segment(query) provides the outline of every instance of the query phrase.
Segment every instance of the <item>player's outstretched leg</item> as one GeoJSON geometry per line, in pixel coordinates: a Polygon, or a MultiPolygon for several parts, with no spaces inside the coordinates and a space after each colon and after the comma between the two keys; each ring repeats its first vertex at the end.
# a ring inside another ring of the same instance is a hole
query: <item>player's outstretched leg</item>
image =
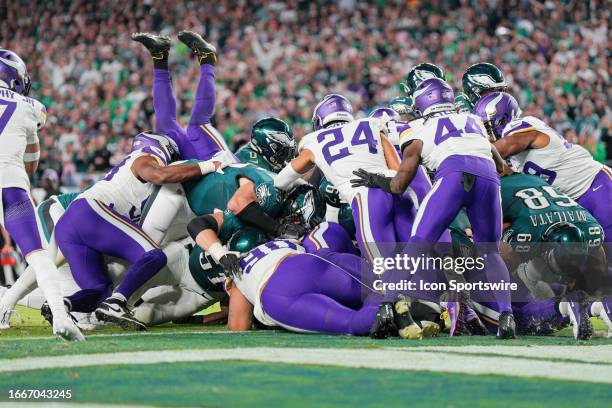
{"type": "Polygon", "coordinates": [[[148,33],[141,32],[132,34],[132,40],[141,43],[150,53],[153,60],[154,66],[157,69],[163,69],[168,70],[168,60],[171,41],[169,37],[148,33]]]}

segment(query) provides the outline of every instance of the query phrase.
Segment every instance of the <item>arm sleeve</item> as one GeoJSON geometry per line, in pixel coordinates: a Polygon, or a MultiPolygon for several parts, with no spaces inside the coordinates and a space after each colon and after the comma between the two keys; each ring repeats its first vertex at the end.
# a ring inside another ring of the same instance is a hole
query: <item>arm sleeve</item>
{"type": "Polygon", "coordinates": [[[279,172],[274,179],[274,186],[280,190],[287,191],[294,187],[298,183],[302,176],[302,175],[296,172],[290,164],[289,164],[279,172]]]}

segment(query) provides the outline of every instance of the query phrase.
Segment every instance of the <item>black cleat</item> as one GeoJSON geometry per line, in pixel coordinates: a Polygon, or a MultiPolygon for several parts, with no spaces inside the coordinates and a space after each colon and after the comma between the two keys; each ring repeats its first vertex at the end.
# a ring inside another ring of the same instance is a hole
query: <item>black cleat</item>
{"type": "Polygon", "coordinates": [[[497,336],[496,334],[497,339],[516,339],[516,326],[513,314],[507,311],[501,313],[499,317],[497,336]]]}
{"type": "Polygon", "coordinates": [[[560,309],[565,313],[561,313],[564,317],[569,317],[572,327],[573,335],[576,340],[587,340],[591,338],[593,334],[593,329],[589,313],[589,304],[584,302],[587,294],[582,291],[572,291],[560,302],[560,309]]]}
{"type": "Polygon", "coordinates": [[[135,318],[127,307],[126,303],[116,298],[110,297],[100,304],[100,305],[95,311],[95,315],[98,320],[116,324],[124,329],[128,329],[140,331],[146,330],[146,325],[135,318]]]}
{"type": "Polygon", "coordinates": [[[200,64],[208,63],[214,65],[217,61],[216,47],[203,39],[201,35],[192,31],[187,31],[186,30],[178,32],[178,39],[190,48],[194,54],[198,57],[200,64]]]}
{"type": "Polygon", "coordinates": [[[376,339],[386,339],[395,332],[397,332],[397,329],[395,325],[395,319],[392,302],[385,302],[380,305],[376,315],[375,320],[370,330],[369,334],[371,338],[376,339]]]}
{"type": "Polygon", "coordinates": [[[154,60],[155,59],[161,59],[167,57],[171,46],[171,41],[168,37],[155,34],[151,33],[144,33],[140,32],[138,33],[133,33],[131,37],[133,41],[139,42],[140,43],[147,48],[154,60]]]}
{"type": "MultiPolygon", "coordinates": [[[[41,306],[40,313],[41,311],[41,315],[52,327],[53,325],[53,314],[48,303],[48,302],[45,301],[41,306]]],[[[70,312],[71,307],[70,302],[66,299],[64,299],[64,304],[69,315],[75,324],[78,322],[70,312]]]]}
{"type": "MultiPolygon", "coordinates": [[[[401,297],[394,303],[395,319],[395,327],[396,325],[400,337],[406,339],[423,339],[423,329],[414,321],[410,312],[410,302],[406,297],[401,297]]],[[[432,331],[428,330],[428,334],[432,331]]]]}

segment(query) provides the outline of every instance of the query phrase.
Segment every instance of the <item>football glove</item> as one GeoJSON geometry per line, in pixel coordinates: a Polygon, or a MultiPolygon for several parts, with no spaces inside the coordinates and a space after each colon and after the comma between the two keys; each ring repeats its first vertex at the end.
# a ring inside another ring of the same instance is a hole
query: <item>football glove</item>
{"type": "Polygon", "coordinates": [[[287,239],[298,240],[307,233],[306,228],[301,225],[297,224],[281,224],[277,230],[277,236],[282,239],[287,239]]]}
{"type": "Polygon", "coordinates": [[[219,263],[222,267],[228,277],[233,278],[240,278],[242,275],[242,270],[240,266],[240,262],[238,256],[234,253],[228,253],[219,258],[219,263]]]}
{"type": "Polygon", "coordinates": [[[390,193],[391,193],[390,184],[392,177],[388,177],[382,174],[376,173],[372,173],[362,169],[359,169],[352,172],[357,178],[350,179],[352,187],[361,187],[378,188],[390,193]]]}

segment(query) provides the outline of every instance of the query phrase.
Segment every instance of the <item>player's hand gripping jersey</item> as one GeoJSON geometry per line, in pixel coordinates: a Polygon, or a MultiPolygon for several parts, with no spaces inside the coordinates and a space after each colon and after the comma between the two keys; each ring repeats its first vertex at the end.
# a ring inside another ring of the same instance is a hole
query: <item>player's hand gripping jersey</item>
{"type": "Polygon", "coordinates": [[[582,230],[589,247],[597,247],[603,243],[603,229],[589,212],[572,199],[538,177],[519,174],[501,178],[502,209],[504,221],[512,223],[504,234],[504,241],[513,243],[518,242],[541,242],[545,232],[551,225],[561,222],[570,222],[582,230]]]}
{"type": "Polygon", "coordinates": [[[2,88],[0,92],[0,187],[17,187],[29,191],[30,186],[29,179],[24,166],[24,155],[27,145],[38,143],[37,131],[46,123],[46,109],[41,103],[34,99],[19,94],[10,90],[2,88]]]}
{"type": "Polygon", "coordinates": [[[535,130],[549,136],[550,141],[546,147],[537,149],[528,149],[510,157],[510,164],[514,171],[538,176],[542,178],[549,184],[559,188],[564,193],[572,198],[576,199],[586,192],[599,171],[603,168],[603,164],[596,162],[589,153],[583,147],[569,143],[559,134],[542,121],[532,116],[527,116],[508,123],[503,130],[502,137],[535,130]]]}
{"type": "Polygon", "coordinates": [[[98,200],[110,207],[120,214],[135,222],[139,221],[142,209],[146,201],[154,190],[155,185],[151,183],[141,181],[132,171],[131,167],[135,160],[145,155],[154,157],[163,167],[168,164],[164,154],[153,146],[134,151],[127,156],[117,165],[107,173],[103,179],[99,181],[92,187],[81,194],[80,198],[84,198],[98,200]]]}
{"type": "Polygon", "coordinates": [[[388,170],[380,135],[386,131],[379,120],[375,118],[369,118],[350,122],[342,126],[327,128],[309,134],[303,137],[298,150],[307,149],[313,153],[315,163],[329,181],[338,191],[343,200],[350,203],[358,189],[351,186],[350,179],[354,178],[353,171],[357,169],[362,169],[376,173],[384,173],[392,176],[396,172],[388,170]]]}

